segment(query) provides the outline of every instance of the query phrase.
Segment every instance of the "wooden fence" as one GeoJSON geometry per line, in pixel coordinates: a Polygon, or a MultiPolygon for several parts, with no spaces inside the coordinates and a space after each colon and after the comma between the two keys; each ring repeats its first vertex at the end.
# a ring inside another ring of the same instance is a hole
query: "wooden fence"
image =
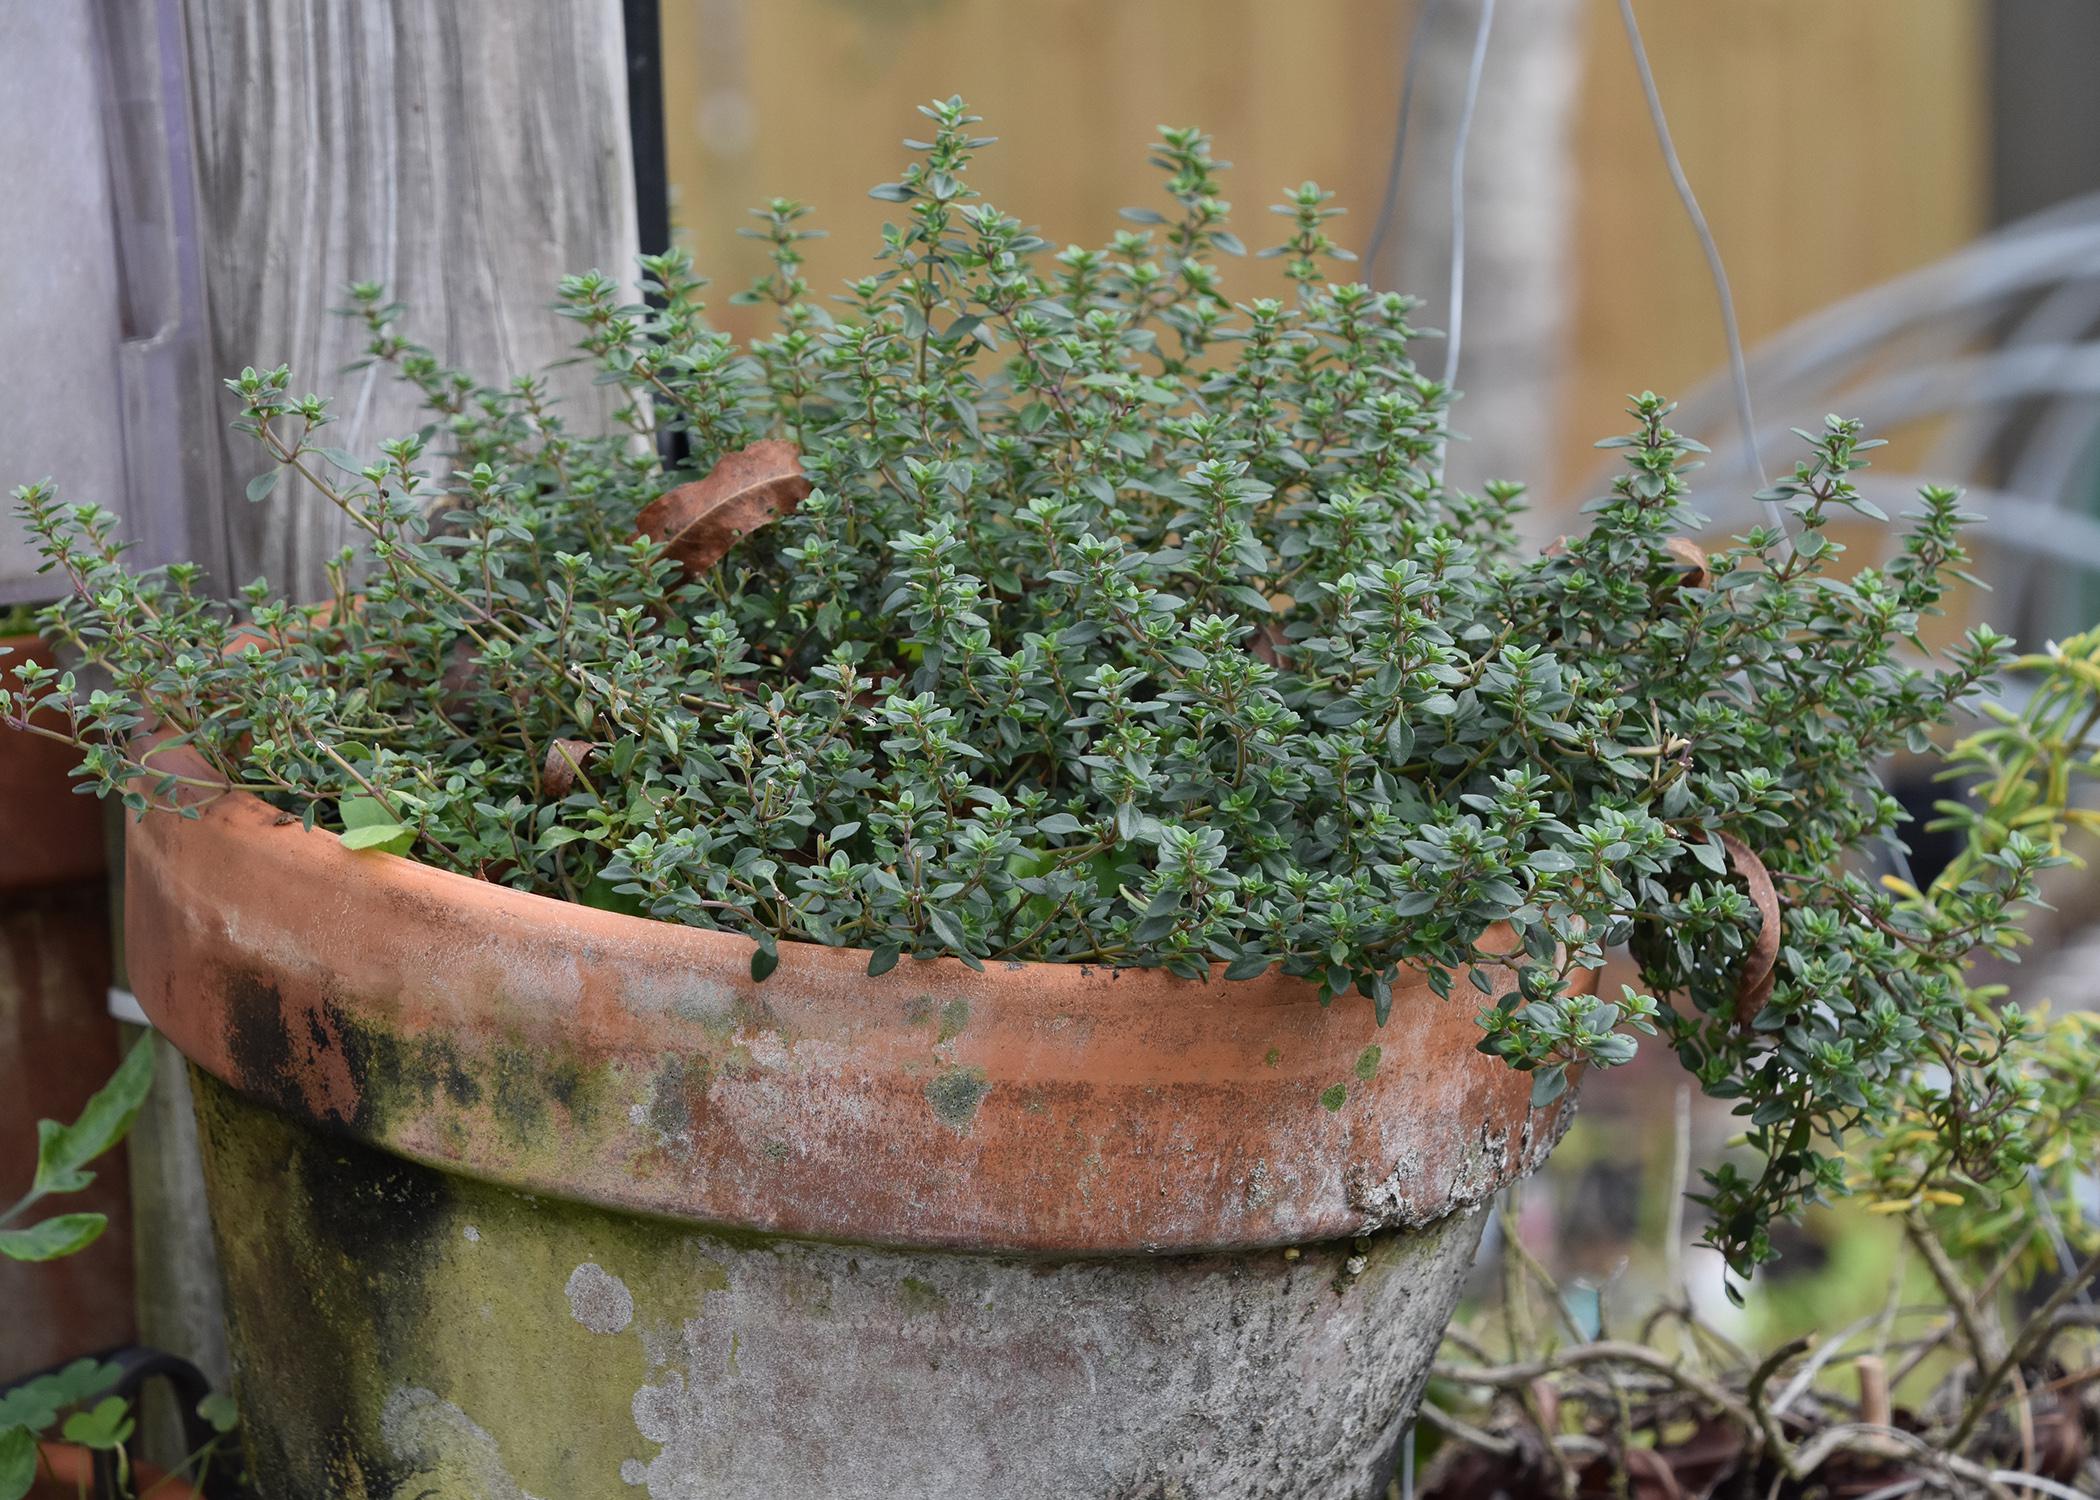
{"type": "MultiPolygon", "coordinates": [[[[1337,190],[1363,234],[1379,200],[1412,7],[1386,0],[664,0],[666,102],[675,217],[724,296],[755,273],[759,248],[735,236],[745,208],[778,193],[814,202],[831,238],[812,247],[810,281],[819,289],[860,271],[886,212],[864,189],[894,174],[916,100],[962,91],[1002,139],[980,172],[988,196],[1058,238],[1105,239],[1121,206],[1152,201],[1157,190],[1142,149],[1158,123],[1199,123],[1216,134],[1250,244],[1268,230],[1266,204],[1307,176],[1337,190]]],[[[1747,336],[1769,332],[1831,300],[1941,255],[1981,229],[1988,200],[1983,0],[1645,0],[1639,14],[1679,149],[1727,256],[1747,336]]],[[[1589,469],[1591,439],[1619,429],[1623,393],[1645,387],[1679,391],[1720,363],[1724,348],[1703,261],[1658,157],[1613,0],[1579,0],[1583,75],[1567,142],[1540,141],[1540,151],[1571,146],[1577,179],[1568,240],[1574,283],[1567,381],[1556,410],[1538,413],[1557,430],[1555,472],[1533,478],[1564,487],[1589,469]]],[[[1539,0],[1504,0],[1499,27],[1536,25],[1539,0]]],[[[1266,267],[1242,267],[1233,284],[1245,296],[1267,290],[1266,267]]],[[[1480,110],[1497,109],[1498,54],[1491,49],[1480,110]]],[[[1413,163],[1409,192],[1441,190],[1413,163]]]]}

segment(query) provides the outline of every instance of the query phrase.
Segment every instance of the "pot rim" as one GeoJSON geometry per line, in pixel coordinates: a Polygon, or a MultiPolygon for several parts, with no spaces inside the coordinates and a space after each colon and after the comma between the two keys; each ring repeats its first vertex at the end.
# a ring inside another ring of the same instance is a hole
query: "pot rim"
{"type": "MultiPolygon", "coordinates": [[[[188,818],[153,812],[128,828],[127,939],[135,990],[149,1017],[200,1068],[280,1111],[443,1170],[629,1212],[795,1237],[987,1253],[1081,1255],[1252,1249],[1416,1226],[1473,1206],[1541,1160],[1572,1118],[1572,1097],[1533,1111],[1528,1077],[1479,1052],[1475,1005],[1403,975],[1386,1025],[1355,995],[1322,1006],[1315,985],[1274,971],[1239,982],[1096,964],[1003,960],[977,970],[946,954],[866,975],[867,950],[786,941],[767,981],[749,978],[754,939],[517,891],[396,856],[372,857],[244,792],[222,792],[188,818]]],[[[154,751],[173,770],[186,750],[154,751]]]]}
{"type": "MultiPolygon", "coordinates": [[[[428,862],[377,850],[342,851],[362,861],[385,862],[380,868],[412,869],[440,884],[471,892],[577,915],[587,926],[604,926],[610,934],[620,930],[689,933],[740,943],[756,953],[760,942],[739,930],[694,925],[596,907],[452,871],[428,862]]],[[[951,953],[920,955],[902,950],[897,963],[952,965],[975,974],[1068,971],[1142,974],[1199,988],[1253,982],[1225,980],[1226,963],[1213,960],[1209,977],[1197,979],[1158,966],[1114,964],[1100,961],[986,959],[978,970],[951,953]]],[[[200,810],[225,806],[258,811],[279,827],[288,815],[252,792],[230,788],[220,793],[205,793],[195,788],[180,788],[182,805],[200,810]]],[[[145,764],[155,755],[170,755],[178,764],[161,768],[186,775],[210,777],[210,768],[186,747],[159,737],[139,758],[145,764]]],[[[864,962],[873,956],[873,949],[778,938],[775,944],[783,956],[791,950],[858,957],[864,962]]],[[[302,838],[322,840],[342,849],[341,834],[317,825],[296,830],[302,838]]],[[[1336,1000],[1369,1002],[1353,994],[1336,1000]]],[[[148,816],[166,816],[158,808],[148,816]]],[[[1273,967],[1258,979],[1275,974],[1273,967]]]]}

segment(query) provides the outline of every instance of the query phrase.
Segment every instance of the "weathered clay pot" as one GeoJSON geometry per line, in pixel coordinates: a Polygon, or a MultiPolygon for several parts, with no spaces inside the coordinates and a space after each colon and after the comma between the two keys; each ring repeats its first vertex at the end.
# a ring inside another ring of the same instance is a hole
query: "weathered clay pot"
{"type": "Polygon", "coordinates": [[[1482,1200],[1542,1157],[1563,1127],[1562,1110],[1530,1111],[1527,1081],[1477,1053],[1470,1001],[1403,993],[1382,1030],[1363,1001],[1322,1007],[1311,988],[1281,979],[1205,984],[1134,970],[907,960],[870,979],[864,954],[792,944],[767,982],[749,979],[750,941],[527,896],[342,844],[236,795],[189,822],[158,815],[131,830],[128,947],[140,1002],[194,1064],[212,1205],[228,1287],[248,1454],[268,1496],[613,1496],[916,1500],[920,1497],[1366,1497],[1379,1490],[1476,1244],[1482,1200]]]}

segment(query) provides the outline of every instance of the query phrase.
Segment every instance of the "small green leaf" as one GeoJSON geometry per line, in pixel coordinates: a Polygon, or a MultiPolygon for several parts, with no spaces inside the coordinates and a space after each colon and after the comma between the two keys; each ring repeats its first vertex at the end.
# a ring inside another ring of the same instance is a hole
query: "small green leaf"
{"type": "Polygon", "coordinates": [[[115,1450],[130,1437],[135,1427],[128,1403],[122,1396],[108,1396],[88,1410],[77,1412],[67,1418],[60,1431],[66,1440],[97,1450],[115,1450]]]}
{"type": "Polygon", "coordinates": [[[594,908],[634,916],[648,916],[646,904],[639,896],[619,890],[615,883],[600,875],[594,877],[581,894],[581,904],[594,908]]]}
{"type": "Polygon", "coordinates": [[[106,1216],[98,1213],[77,1213],[56,1216],[25,1229],[0,1231],[0,1255],[16,1261],[39,1262],[56,1259],[78,1252],[96,1240],[107,1226],[106,1216]]]}
{"type": "Polygon", "coordinates": [[[376,849],[391,854],[405,854],[415,841],[415,831],[400,824],[386,804],[370,796],[351,796],[340,799],[340,810],[345,831],[342,836],[344,847],[354,850],[376,849]]]}
{"type": "Polygon", "coordinates": [[[373,797],[362,795],[354,795],[340,798],[340,815],[345,828],[353,830],[363,827],[383,825],[398,826],[398,819],[386,804],[373,797]]]}
{"type": "Polygon", "coordinates": [[[870,956],[867,972],[871,978],[889,972],[897,963],[901,951],[895,944],[874,949],[870,956]]]}
{"type": "Polygon", "coordinates": [[[347,830],[340,838],[345,848],[356,850],[374,849],[396,855],[405,854],[414,843],[415,835],[414,830],[391,824],[376,824],[347,830]]]}
{"type": "Polygon", "coordinates": [[[235,1401],[229,1393],[213,1392],[202,1399],[197,1406],[197,1413],[215,1432],[223,1435],[231,1432],[238,1425],[238,1413],[235,1401]]]}
{"type": "Polygon", "coordinates": [[[248,481],[245,490],[247,500],[251,502],[259,502],[268,497],[280,481],[283,471],[282,467],[276,467],[255,476],[248,481]]]}

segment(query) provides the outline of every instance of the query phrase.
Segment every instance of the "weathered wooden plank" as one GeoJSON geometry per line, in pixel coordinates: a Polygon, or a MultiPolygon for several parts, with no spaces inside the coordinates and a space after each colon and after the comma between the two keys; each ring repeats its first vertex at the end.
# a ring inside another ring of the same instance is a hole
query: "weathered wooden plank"
{"type": "MultiPolygon", "coordinates": [[[[116,262],[95,77],[93,17],[86,0],[61,0],[49,5],[0,8],[0,220],[0,265],[8,271],[0,301],[0,390],[0,491],[49,475],[58,478],[71,496],[115,505],[125,485],[123,449],[112,437],[118,399],[116,262]]],[[[0,516],[0,603],[47,594],[30,541],[9,516],[0,516]]]]}
{"type": "MultiPolygon", "coordinates": [[[[615,0],[519,5],[506,0],[270,0],[185,0],[210,348],[219,373],[289,362],[299,387],[336,395],[336,444],[360,453],[377,440],[414,431],[421,423],[410,394],[378,372],[339,373],[363,347],[358,327],[329,313],[351,280],[379,279],[414,309],[410,332],[448,363],[496,378],[537,368],[569,353],[567,327],[547,310],[561,274],[594,267],[629,274],[636,243],[621,5],[615,0]]],[[[323,562],[347,540],[348,526],[317,497],[287,483],[265,505],[246,505],[240,480],[262,467],[244,437],[228,434],[225,490],[209,505],[235,582],[263,573],[294,594],[320,588],[323,562]]],[[[553,381],[579,420],[602,406],[585,369],[570,368],[553,381]]]]}
{"type": "MultiPolygon", "coordinates": [[[[1279,240],[1287,227],[1266,209],[1307,177],[1337,192],[1344,240],[1362,242],[1379,202],[1390,139],[1390,107],[1414,7],[1352,0],[1049,0],[1024,6],[988,0],[845,6],[834,0],[664,0],[665,77],[675,220],[691,240],[700,271],[717,279],[711,317],[741,333],[765,327],[764,310],[723,305],[764,267],[764,246],[736,236],[750,208],[777,194],[809,200],[828,239],[810,242],[808,280],[820,296],[871,270],[883,223],[897,207],[866,197],[868,186],[893,178],[907,155],[899,138],[919,134],[915,103],[961,91],[999,140],[971,170],[987,198],[1063,243],[1100,244],[1120,228],[1119,207],[1161,205],[1160,175],[1145,159],[1158,125],[1199,126],[1214,133],[1237,226],[1250,249],[1279,240]]],[[[1278,262],[1250,258],[1226,266],[1230,294],[1247,299],[1288,290],[1278,262]]]]}
{"type": "MultiPolygon", "coordinates": [[[[248,505],[240,482],[261,466],[245,438],[219,429],[232,412],[198,385],[247,364],[291,363],[303,387],[337,394],[335,443],[354,452],[422,424],[409,393],[379,374],[339,375],[363,347],[357,327],[328,313],[348,281],[379,278],[418,310],[414,334],[447,362],[500,379],[568,355],[565,325],[548,310],[560,274],[594,267],[630,273],[636,244],[620,0],[521,6],[498,0],[268,0],[165,0],[182,8],[189,84],[196,180],[194,232],[178,236],[180,253],[198,257],[209,369],[177,376],[181,401],[216,413],[207,453],[168,456],[169,470],[229,476],[193,499],[204,559],[235,584],[263,572],[293,597],[319,590],[322,565],[343,543],[348,528],[320,498],[282,484],[266,505],[248,505]]],[[[174,1050],[163,1046],[155,1095],[132,1140],[144,1334],[225,1379],[227,1355],[186,1077],[174,1050]]],[[[602,404],[585,371],[573,368],[553,380],[581,421],[602,404]]],[[[189,227],[187,181],[168,194],[168,221],[189,227]]]]}

